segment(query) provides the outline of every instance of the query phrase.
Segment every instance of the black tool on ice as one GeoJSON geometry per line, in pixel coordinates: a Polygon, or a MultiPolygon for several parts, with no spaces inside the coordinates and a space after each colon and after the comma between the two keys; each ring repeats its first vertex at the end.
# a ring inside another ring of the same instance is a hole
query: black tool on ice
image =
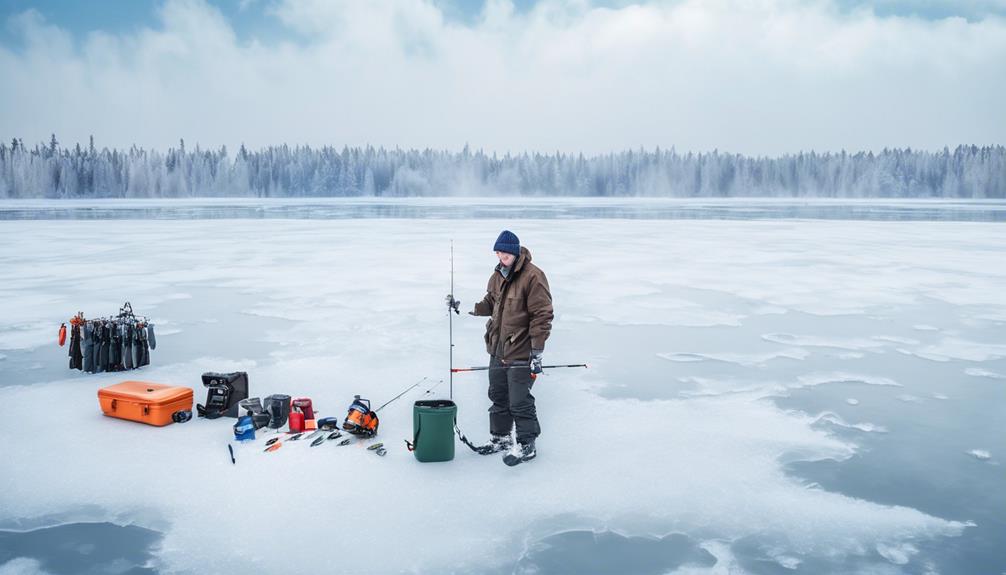
{"type": "Polygon", "coordinates": [[[269,416],[268,427],[272,429],[279,429],[287,423],[291,407],[291,396],[283,394],[274,394],[265,398],[263,407],[265,411],[269,416]]]}
{"type": "Polygon", "coordinates": [[[334,417],[327,417],[321,419],[317,421],[317,428],[324,430],[331,430],[338,429],[340,423],[338,418],[334,417]]]}
{"type": "Polygon", "coordinates": [[[207,396],[206,405],[197,405],[198,416],[213,419],[223,416],[237,418],[239,414],[239,401],[248,398],[248,378],[246,372],[222,373],[209,372],[202,374],[202,381],[207,390],[207,396]]]}
{"type": "Polygon", "coordinates": [[[327,441],[336,439],[342,436],[341,432],[337,431],[333,431],[327,435],[323,435],[315,439],[310,445],[313,447],[318,446],[327,441]]]}
{"type": "Polygon", "coordinates": [[[270,421],[270,415],[264,411],[260,398],[259,397],[242,399],[239,403],[239,407],[245,411],[245,414],[252,418],[253,425],[256,430],[266,426],[270,421]]]}

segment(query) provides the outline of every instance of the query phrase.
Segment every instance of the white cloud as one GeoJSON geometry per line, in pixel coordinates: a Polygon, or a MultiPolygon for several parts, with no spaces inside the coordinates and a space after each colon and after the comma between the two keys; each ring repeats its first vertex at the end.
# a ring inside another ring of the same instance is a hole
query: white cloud
{"type": "Polygon", "coordinates": [[[486,149],[602,152],[642,146],[773,155],[801,150],[874,149],[899,146],[934,148],[961,143],[1004,143],[1006,112],[999,99],[1006,90],[1006,20],[992,15],[980,20],[879,17],[868,9],[841,10],[831,1],[759,0],[687,0],[600,8],[581,1],[547,1],[522,14],[504,0],[490,0],[480,18],[468,25],[446,17],[438,6],[426,1],[281,0],[269,10],[291,33],[291,40],[270,44],[240,41],[223,15],[200,0],[167,0],[157,27],[118,35],[95,33],[76,39],[30,11],[9,23],[23,36],[24,47],[0,49],[0,124],[4,138],[19,136],[32,143],[55,131],[63,142],[84,141],[92,132],[102,145],[167,147],[183,136],[190,143],[261,146],[275,143],[460,148],[466,142],[486,149]]]}

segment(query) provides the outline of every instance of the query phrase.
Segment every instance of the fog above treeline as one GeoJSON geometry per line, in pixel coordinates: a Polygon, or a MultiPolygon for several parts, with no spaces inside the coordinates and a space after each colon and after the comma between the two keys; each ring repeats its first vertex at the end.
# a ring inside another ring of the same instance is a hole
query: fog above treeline
{"type": "Polygon", "coordinates": [[[260,150],[188,147],[183,140],[168,150],[98,148],[93,138],[85,144],[62,146],[54,134],[48,142],[28,147],[18,138],[0,144],[0,198],[174,198],[197,197],[361,197],[476,196],[682,197],[1006,198],[1006,147],[962,145],[937,151],[888,149],[878,152],[811,152],[772,157],[750,157],[719,152],[692,153],[670,150],[630,150],[598,155],[529,152],[503,155],[465,148],[459,151],[343,147],[271,146],[260,150]]]}

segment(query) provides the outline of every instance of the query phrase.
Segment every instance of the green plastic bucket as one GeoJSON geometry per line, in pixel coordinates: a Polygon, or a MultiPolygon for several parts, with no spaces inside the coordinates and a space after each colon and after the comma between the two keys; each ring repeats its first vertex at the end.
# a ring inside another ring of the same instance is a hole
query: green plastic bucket
{"type": "Polygon", "coordinates": [[[416,401],[413,410],[413,433],[414,455],[419,462],[434,462],[449,461],[453,459],[455,453],[454,430],[457,411],[457,405],[451,400],[438,399],[416,401]]]}

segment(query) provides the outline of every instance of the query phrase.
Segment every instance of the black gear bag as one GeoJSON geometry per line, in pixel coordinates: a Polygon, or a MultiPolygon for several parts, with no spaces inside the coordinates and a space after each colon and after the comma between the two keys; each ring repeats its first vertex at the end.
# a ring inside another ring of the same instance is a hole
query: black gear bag
{"type": "Polygon", "coordinates": [[[272,429],[278,429],[287,423],[291,408],[291,396],[283,394],[273,394],[265,398],[264,403],[264,410],[269,416],[268,427],[272,429]]]}
{"type": "Polygon", "coordinates": [[[235,418],[239,417],[239,404],[241,400],[248,398],[249,392],[248,376],[246,372],[221,373],[210,372],[202,374],[202,381],[207,390],[206,405],[197,405],[198,416],[213,419],[224,416],[235,418]]]}

